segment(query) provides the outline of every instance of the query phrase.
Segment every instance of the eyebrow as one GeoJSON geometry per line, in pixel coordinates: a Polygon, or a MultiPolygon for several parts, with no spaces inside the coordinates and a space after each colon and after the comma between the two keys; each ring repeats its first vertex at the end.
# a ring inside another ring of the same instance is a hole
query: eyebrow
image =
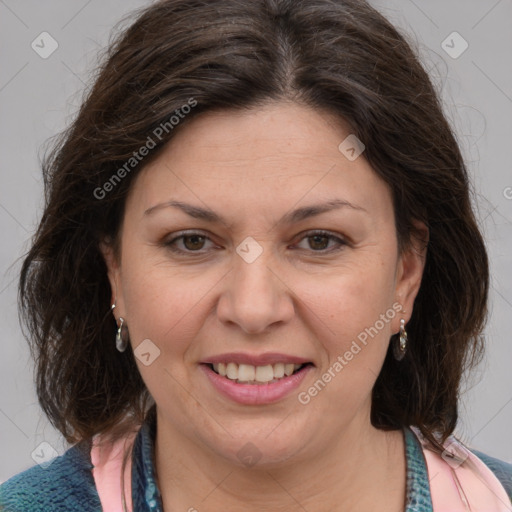
{"type": "MultiPolygon", "coordinates": [[[[338,199],[334,199],[324,203],[311,205],[298,208],[286,214],[279,220],[278,224],[293,224],[314,216],[337,209],[347,207],[351,209],[368,213],[363,207],[355,205],[345,200],[338,199]]],[[[208,208],[204,208],[179,201],[171,200],[153,206],[144,211],[144,215],[149,215],[158,210],[169,207],[178,208],[191,217],[214,223],[221,223],[225,225],[230,225],[223,217],[208,208]]]]}

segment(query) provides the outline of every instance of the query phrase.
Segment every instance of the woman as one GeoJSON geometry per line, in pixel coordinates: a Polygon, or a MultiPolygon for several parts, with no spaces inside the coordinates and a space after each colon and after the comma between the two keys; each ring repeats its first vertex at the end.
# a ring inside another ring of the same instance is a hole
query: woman
{"type": "Polygon", "coordinates": [[[6,510],[315,511],[426,510],[511,510],[511,465],[467,448],[453,439],[462,372],[476,365],[482,353],[488,284],[488,260],[471,206],[465,165],[431,82],[406,42],[380,14],[360,0],[259,0],[254,2],[165,0],[152,5],[117,40],[77,118],[45,166],[47,204],[32,247],[23,265],[20,283],[20,301],[36,360],[39,401],[51,421],[73,447],[45,468],[37,466],[15,476],[1,486],[0,503],[6,510]]]}

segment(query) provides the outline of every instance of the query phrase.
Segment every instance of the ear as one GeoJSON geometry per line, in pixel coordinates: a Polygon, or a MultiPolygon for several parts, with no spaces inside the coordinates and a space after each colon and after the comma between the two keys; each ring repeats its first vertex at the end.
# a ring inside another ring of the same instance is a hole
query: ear
{"type": "Polygon", "coordinates": [[[100,253],[101,251],[107,267],[107,273],[111,288],[111,304],[116,304],[114,316],[118,317],[123,316],[124,308],[120,274],[120,259],[116,253],[113,243],[109,240],[102,240],[99,245],[100,253]]]}
{"type": "Polygon", "coordinates": [[[398,259],[395,292],[395,300],[402,305],[402,309],[405,313],[397,315],[393,324],[394,332],[398,333],[400,319],[404,318],[406,325],[412,315],[414,302],[420,287],[427,255],[427,248],[429,240],[429,229],[423,222],[415,220],[413,223],[415,229],[411,236],[410,244],[403,252],[398,259]]]}

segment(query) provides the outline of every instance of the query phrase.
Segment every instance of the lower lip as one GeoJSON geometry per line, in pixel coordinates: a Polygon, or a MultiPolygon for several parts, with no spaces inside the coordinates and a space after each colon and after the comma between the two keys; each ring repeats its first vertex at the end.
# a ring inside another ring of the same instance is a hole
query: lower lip
{"type": "Polygon", "coordinates": [[[215,372],[206,364],[200,364],[200,367],[212,384],[220,393],[238,403],[248,405],[253,405],[268,404],[276,402],[288,395],[300,385],[313,366],[308,364],[292,375],[282,378],[276,382],[264,384],[241,384],[220,375],[215,372]]]}

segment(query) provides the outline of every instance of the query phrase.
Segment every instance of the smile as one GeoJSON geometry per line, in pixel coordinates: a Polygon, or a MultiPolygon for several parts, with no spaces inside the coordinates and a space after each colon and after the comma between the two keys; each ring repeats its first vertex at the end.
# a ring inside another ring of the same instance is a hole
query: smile
{"type": "Polygon", "coordinates": [[[275,363],[271,365],[258,366],[230,363],[203,363],[198,366],[205,374],[211,386],[221,395],[235,402],[245,405],[261,405],[274,403],[284,398],[298,388],[304,380],[309,372],[315,368],[312,363],[299,364],[287,363],[275,363]]]}
{"type": "Polygon", "coordinates": [[[256,366],[248,364],[239,364],[232,362],[227,363],[219,363],[211,365],[213,371],[221,376],[236,382],[256,385],[276,382],[286,376],[290,376],[304,366],[303,364],[283,363],[270,364],[261,366],[256,366]]]}

